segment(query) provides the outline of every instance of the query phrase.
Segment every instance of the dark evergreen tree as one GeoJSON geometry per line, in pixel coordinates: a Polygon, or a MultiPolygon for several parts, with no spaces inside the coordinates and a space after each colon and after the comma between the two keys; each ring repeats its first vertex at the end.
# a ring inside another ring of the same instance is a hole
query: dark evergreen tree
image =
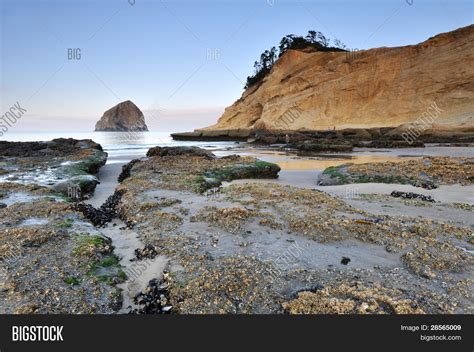
{"type": "Polygon", "coordinates": [[[274,46],[269,50],[265,50],[260,56],[260,61],[255,61],[254,66],[255,72],[253,76],[248,76],[245,88],[247,88],[254,84],[259,83],[270,71],[277,59],[277,57],[281,57],[287,50],[303,50],[308,48],[312,51],[345,51],[346,46],[341,41],[337,39],[334,40],[334,47],[329,47],[330,39],[324,36],[324,34],[318,31],[310,30],[306,37],[298,36],[291,34],[286,36],[281,39],[278,49],[274,46]]]}
{"type": "Polygon", "coordinates": [[[317,41],[317,33],[320,33],[313,30],[309,30],[307,35],[305,39],[311,43],[316,43],[317,41]]]}
{"type": "Polygon", "coordinates": [[[316,32],[316,41],[320,44],[325,47],[328,47],[329,45],[330,40],[324,36],[324,34],[320,32],[316,32]]]}
{"type": "Polygon", "coordinates": [[[339,39],[335,39],[334,42],[334,46],[337,48],[342,49],[346,49],[346,45],[341,41],[339,39]]]}
{"type": "Polygon", "coordinates": [[[282,38],[280,42],[279,49],[279,57],[290,48],[296,36],[293,33],[282,38]]]}

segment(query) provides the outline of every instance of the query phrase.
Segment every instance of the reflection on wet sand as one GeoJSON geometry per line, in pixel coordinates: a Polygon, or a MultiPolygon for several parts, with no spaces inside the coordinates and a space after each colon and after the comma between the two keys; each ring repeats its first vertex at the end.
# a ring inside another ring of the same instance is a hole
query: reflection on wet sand
{"type": "Polygon", "coordinates": [[[355,148],[353,152],[341,154],[321,153],[309,155],[300,155],[295,149],[283,149],[277,150],[266,147],[255,147],[241,145],[235,148],[218,149],[213,151],[216,155],[221,156],[233,154],[244,156],[251,156],[265,161],[277,163],[282,169],[282,173],[288,171],[310,171],[321,171],[328,167],[341,165],[347,163],[361,164],[366,163],[397,162],[416,159],[427,156],[474,157],[474,148],[470,147],[446,147],[434,145],[430,145],[423,148],[381,149],[355,148]]]}
{"type": "Polygon", "coordinates": [[[323,154],[301,155],[293,150],[279,151],[275,150],[251,148],[232,148],[234,149],[223,151],[213,151],[218,156],[222,156],[232,154],[236,154],[242,156],[250,156],[265,161],[271,162],[279,165],[283,171],[288,170],[323,170],[329,167],[334,166],[351,163],[355,164],[376,163],[380,163],[388,161],[397,162],[408,160],[413,160],[422,157],[422,154],[418,155],[397,155],[385,153],[381,155],[365,154],[360,155],[356,154],[323,154]]]}
{"type": "Polygon", "coordinates": [[[332,160],[324,159],[314,159],[302,160],[298,159],[292,160],[278,160],[272,161],[279,165],[283,170],[314,170],[312,169],[322,170],[329,167],[348,163],[361,164],[365,163],[382,162],[400,162],[405,160],[416,159],[416,157],[406,158],[395,157],[379,156],[355,156],[349,159],[330,159],[332,160]]]}
{"type": "Polygon", "coordinates": [[[420,158],[415,156],[408,157],[381,155],[322,155],[307,157],[292,155],[287,155],[275,152],[273,153],[257,153],[259,152],[247,154],[265,161],[276,163],[284,170],[323,170],[329,167],[350,163],[359,164],[381,162],[398,162],[420,158]]]}

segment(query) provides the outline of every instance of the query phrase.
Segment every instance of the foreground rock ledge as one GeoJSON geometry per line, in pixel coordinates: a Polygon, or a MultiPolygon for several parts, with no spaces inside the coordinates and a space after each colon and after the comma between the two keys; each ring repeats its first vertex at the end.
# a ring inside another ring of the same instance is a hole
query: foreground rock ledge
{"type": "Polygon", "coordinates": [[[119,265],[110,241],[78,212],[74,211],[70,203],[75,197],[82,198],[92,191],[98,181],[93,175],[105,163],[107,155],[99,145],[90,140],[56,139],[48,142],[32,142],[20,143],[0,142],[0,314],[89,314],[93,313],[112,314],[120,307],[120,294],[115,285],[124,280],[124,274],[119,265]]]}
{"type": "Polygon", "coordinates": [[[310,314],[356,313],[361,314],[384,313],[468,313],[473,299],[469,286],[472,269],[472,256],[461,248],[472,248],[471,228],[424,219],[371,214],[348,205],[345,201],[323,192],[270,183],[233,184],[222,188],[218,193],[200,194],[203,179],[212,178],[218,181],[227,177],[232,179],[235,171],[258,163],[253,159],[234,156],[218,158],[196,148],[169,149],[153,148],[145,159],[137,160],[127,166],[118,189],[123,195],[117,209],[119,215],[140,237],[147,247],[169,259],[163,279],[167,289],[166,299],[174,313],[222,314],[227,313],[275,313],[310,314]],[[341,257],[350,257],[350,262],[341,263],[341,257]]]}

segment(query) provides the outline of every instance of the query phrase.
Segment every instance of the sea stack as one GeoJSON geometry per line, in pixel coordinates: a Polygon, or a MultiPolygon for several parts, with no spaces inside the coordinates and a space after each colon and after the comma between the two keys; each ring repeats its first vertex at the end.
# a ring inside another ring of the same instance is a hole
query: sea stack
{"type": "Polygon", "coordinates": [[[95,124],[95,131],[118,132],[125,132],[132,131],[137,132],[144,131],[148,131],[142,111],[131,101],[127,100],[116,105],[105,112],[99,121],[95,124]]]}

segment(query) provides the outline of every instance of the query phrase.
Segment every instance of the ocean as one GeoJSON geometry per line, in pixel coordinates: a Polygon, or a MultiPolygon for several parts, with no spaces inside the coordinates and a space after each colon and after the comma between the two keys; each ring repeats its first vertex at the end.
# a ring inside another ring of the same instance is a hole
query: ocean
{"type": "Polygon", "coordinates": [[[214,151],[219,150],[224,150],[235,147],[238,144],[234,142],[210,142],[188,141],[174,141],[170,135],[173,132],[67,132],[11,132],[9,131],[2,136],[0,140],[23,142],[30,141],[48,141],[57,138],[91,139],[102,146],[105,152],[109,153],[109,158],[116,158],[122,156],[140,157],[145,155],[149,148],[157,146],[197,146],[214,151]]]}

